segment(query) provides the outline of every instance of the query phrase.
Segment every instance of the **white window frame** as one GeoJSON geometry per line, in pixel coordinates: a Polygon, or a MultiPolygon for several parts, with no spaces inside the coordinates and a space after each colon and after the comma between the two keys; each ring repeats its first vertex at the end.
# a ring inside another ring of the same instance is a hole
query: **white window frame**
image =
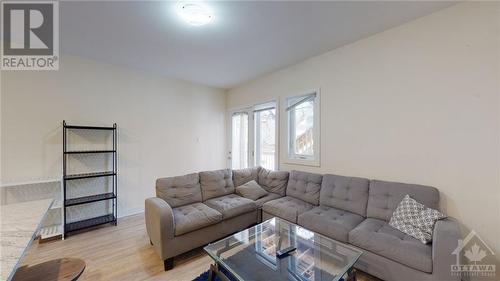
{"type": "Polygon", "coordinates": [[[255,143],[255,118],[254,111],[268,106],[273,103],[275,106],[276,118],[275,131],[275,170],[279,170],[279,157],[280,149],[279,151],[280,144],[279,131],[280,125],[279,116],[280,108],[278,100],[274,99],[256,103],[249,106],[244,106],[228,110],[227,126],[228,130],[227,129],[228,134],[226,138],[227,140],[227,167],[232,168],[232,161],[231,157],[232,149],[232,118],[233,114],[238,113],[244,112],[248,114],[248,126],[249,130],[248,135],[248,167],[255,167],[256,158],[255,143]]]}
{"type": "Polygon", "coordinates": [[[283,116],[286,116],[285,120],[286,124],[285,123],[286,132],[284,140],[286,145],[285,158],[285,163],[290,164],[312,166],[320,167],[320,142],[321,138],[320,133],[321,132],[320,127],[320,103],[320,89],[315,89],[313,90],[305,91],[300,94],[286,97],[283,101],[283,116]],[[292,150],[293,147],[292,142],[293,140],[291,136],[292,130],[291,126],[292,122],[289,108],[291,99],[297,101],[312,95],[315,94],[313,106],[314,113],[313,128],[313,156],[308,156],[295,154],[292,150]]]}

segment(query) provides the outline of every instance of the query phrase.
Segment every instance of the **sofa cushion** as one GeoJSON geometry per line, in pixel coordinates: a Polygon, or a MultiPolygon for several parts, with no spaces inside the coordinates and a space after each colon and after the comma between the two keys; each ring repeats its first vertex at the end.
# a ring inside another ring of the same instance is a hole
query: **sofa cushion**
{"type": "Polygon", "coordinates": [[[274,171],[268,170],[264,168],[260,168],[258,172],[258,176],[257,181],[266,191],[278,194],[285,197],[287,182],[288,184],[289,173],[286,171],[274,171]]]}
{"type": "Polygon", "coordinates": [[[180,206],[203,201],[202,200],[201,191],[199,180],[199,176],[198,173],[188,174],[188,175],[164,178],[157,179],[156,184],[156,196],[164,200],[173,208],[180,206]]]}
{"type": "Polygon", "coordinates": [[[293,223],[297,223],[298,216],[303,213],[313,208],[314,205],[295,198],[293,197],[287,196],[281,198],[264,203],[262,210],[268,214],[282,218],[293,223]]]}
{"type": "Polygon", "coordinates": [[[292,171],[290,174],[286,191],[286,195],[299,199],[314,205],[318,205],[319,201],[319,197],[322,180],[322,175],[318,174],[311,173],[298,171],[292,171]]]}
{"type": "Polygon", "coordinates": [[[367,217],[369,217],[389,221],[394,211],[405,195],[409,195],[419,202],[433,209],[438,209],[439,201],[439,193],[437,189],[433,187],[413,184],[408,184],[402,183],[373,180],[370,183],[367,210],[367,217]]]}
{"type": "Polygon", "coordinates": [[[254,180],[252,180],[240,186],[236,187],[236,193],[241,196],[248,199],[252,200],[256,200],[265,196],[269,193],[264,189],[254,180]]]}
{"type": "Polygon", "coordinates": [[[211,198],[219,197],[225,195],[234,193],[235,190],[232,178],[232,171],[229,169],[225,169],[221,170],[211,171],[199,172],[203,201],[207,200],[211,198]]]}
{"type": "Polygon", "coordinates": [[[253,200],[241,197],[235,194],[232,194],[210,199],[204,202],[208,206],[216,210],[221,213],[224,219],[233,217],[249,212],[256,210],[256,205],[253,200]]]}
{"type": "Polygon", "coordinates": [[[269,192],[267,195],[254,201],[257,206],[258,209],[262,208],[263,204],[272,200],[274,200],[282,197],[284,197],[280,195],[275,193],[269,192]]]}
{"type": "Polygon", "coordinates": [[[368,198],[368,194],[369,180],[364,178],[349,177],[327,174],[323,176],[320,194],[320,205],[325,206],[332,207],[344,210],[366,217],[366,209],[368,198]]]}
{"type": "Polygon", "coordinates": [[[237,187],[246,183],[253,180],[257,181],[258,175],[259,172],[261,168],[259,167],[252,167],[254,168],[249,168],[233,170],[233,176],[234,186],[237,187]]]}
{"type": "Polygon", "coordinates": [[[432,246],[429,244],[423,244],[418,240],[395,229],[388,225],[387,221],[372,218],[368,218],[355,228],[349,234],[349,243],[361,248],[382,256],[410,267],[428,273],[432,273],[432,246]]]}
{"type": "Polygon", "coordinates": [[[389,225],[404,233],[416,238],[425,244],[431,242],[434,226],[437,221],[446,217],[445,215],[435,209],[427,208],[425,205],[421,204],[413,199],[408,195],[406,195],[397,207],[392,216],[389,222],[389,225]]]}
{"type": "Polygon", "coordinates": [[[174,221],[175,227],[175,235],[177,236],[202,228],[216,223],[222,221],[222,214],[215,210],[202,203],[195,203],[186,205],[175,208],[173,208],[174,221]]]}
{"type": "Polygon", "coordinates": [[[342,242],[348,242],[348,233],[364,220],[362,216],[342,210],[324,206],[318,206],[298,216],[298,224],[308,229],[313,231],[342,242]]]}

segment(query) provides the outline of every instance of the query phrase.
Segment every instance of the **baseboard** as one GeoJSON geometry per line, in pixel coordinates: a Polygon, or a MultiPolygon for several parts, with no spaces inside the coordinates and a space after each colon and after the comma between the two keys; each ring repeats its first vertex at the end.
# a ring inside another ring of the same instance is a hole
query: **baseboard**
{"type": "Polygon", "coordinates": [[[144,212],[144,208],[132,208],[134,209],[120,210],[118,212],[118,218],[121,218],[133,215],[139,214],[144,212]]]}

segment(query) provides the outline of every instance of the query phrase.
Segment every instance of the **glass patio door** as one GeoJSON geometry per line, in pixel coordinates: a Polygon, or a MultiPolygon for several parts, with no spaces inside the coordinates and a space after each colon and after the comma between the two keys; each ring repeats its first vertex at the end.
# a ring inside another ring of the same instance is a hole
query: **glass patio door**
{"type": "Polygon", "coordinates": [[[249,116],[247,112],[237,112],[232,114],[231,121],[231,148],[229,152],[229,156],[231,163],[231,169],[240,169],[247,168],[249,163],[249,135],[248,116],[249,116]]]}
{"type": "Polygon", "coordinates": [[[233,169],[240,169],[257,166],[261,166],[267,169],[272,170],[277,169],[277,147],[276,143],[277,135],[276,123],[277,125],[276,107],[276,103],[273,102],[254,106],[236,111],[230,112],[230,127],[228,157],[230,167],[233,169]]]}
{"type": "Polygon", "coordinates": [[[254,110],[254,117],[255,139],[254,144],[255,159],[254,166],[260,166],[270,170],[276,169],[276,109],[275,105],[270,106],[254,110]]]}

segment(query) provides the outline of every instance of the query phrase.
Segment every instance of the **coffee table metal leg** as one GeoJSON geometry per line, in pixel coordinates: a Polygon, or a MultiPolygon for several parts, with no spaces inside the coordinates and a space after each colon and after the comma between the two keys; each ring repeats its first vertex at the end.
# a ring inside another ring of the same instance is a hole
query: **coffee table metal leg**
{"type": "Polygon", "coordinates": [[[214,277],[214,265],[212,264],[211,263],[208,275],[208,281],[213,281],[214,277]]]}
{"type": "Polygon", "coordinates": [[[215,276],[219,277],[220,280],[225,281],[230,281],[226,275],[222,272],[219,269],[218,265],[216,264],[211,264],[208,276],[208,281],[213,281],[215,276]]]}
{"type": "Polygon", "coordinates": [[[356,275],[356,270],[354,269],[352,269],[348,271],[347,276],[347,280],[345,281],[355,281],[357,280],[356,275]]]}

